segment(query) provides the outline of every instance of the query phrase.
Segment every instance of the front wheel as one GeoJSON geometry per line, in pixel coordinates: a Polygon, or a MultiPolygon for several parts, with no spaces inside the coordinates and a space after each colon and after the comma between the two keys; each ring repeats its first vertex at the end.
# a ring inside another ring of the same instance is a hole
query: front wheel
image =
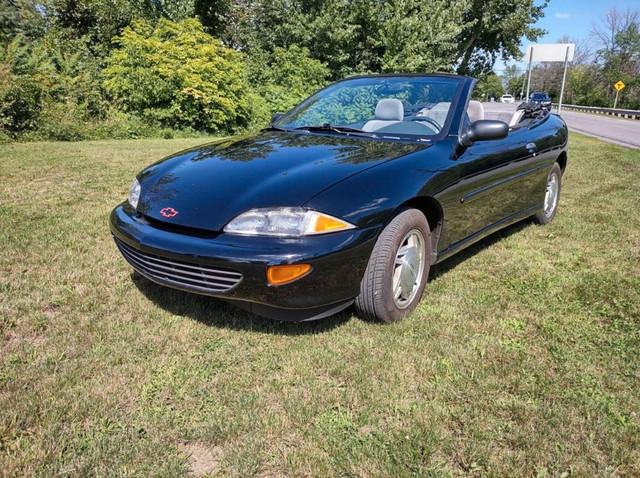
{"type": "Polygon", "coordinates": [[[355,301],[356,310],[361,317],[371,320],[378,320],[389,323],[397,321],[413,310],[421,299],[429,271],[429,254],[431,242],[429,225],[424,215],[416,209],[407,209],[398,214],[384,229],[376,243],[361,283],[361,290],[355,301]]]}
{"type": "Polygon", "coordinates": [[[543,206],[542,210],[535,214],[535,221],[544,225],[550,223],[553,219],[557,211],[560,196],[562,181],[562,171],[558,163],[555,163],[550,172],[548,177],[543,206]]]}

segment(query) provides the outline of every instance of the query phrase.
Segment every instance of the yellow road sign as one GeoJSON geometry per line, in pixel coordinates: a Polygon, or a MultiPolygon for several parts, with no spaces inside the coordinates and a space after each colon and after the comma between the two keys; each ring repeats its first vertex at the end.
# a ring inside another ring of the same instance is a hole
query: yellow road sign
{"type": "Polygon", "coordinates": [[[618,91],[622,90],[626,85],[621,81],[619,81],[615,84],[614,85],[615,89],[618,91]]]}

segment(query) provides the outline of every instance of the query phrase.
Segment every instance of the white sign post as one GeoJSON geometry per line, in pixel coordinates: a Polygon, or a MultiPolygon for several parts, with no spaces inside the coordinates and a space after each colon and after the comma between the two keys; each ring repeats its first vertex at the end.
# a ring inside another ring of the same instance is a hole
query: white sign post
{"type": "Polygon", "coordinates": [[[531,73],[531,66],[533,61],[540,62],[560,62],[564,61],[564,70],[560,96],[558,104],[558,115],[561,111],[562,102],[565,85],[568,63],[574,59],[575,51],[575,44],[571,43],[559,43],[557,44],[543,44],[529,45],[527,48],[527,56],[529,59],[529,63],[527,89],[526,101],[528,102],[529,100],[531,73]]]}
{"type": "MultiPolygon", "coordinates": [[[[569,59],[570,50],[570,46],[567,46],[566,49],[565,61],[564,68],[563,77],[560,96],[558,104],[558,114],[560,114],[561,113],[562,103],[565,85],[569,59]]],[[[573,59],[573,54],[572,57],[573,59]]]]}
{"type": "Polygon", "coordinates": [[[531,75],[532,63],[533,53],[533,49],[530,45],[530,47],[528,47],[527,56],[529,57],[528,70],[528,76],[527,85],[526,98],[525,102],[529,103],[530,85],[531,75]]]}

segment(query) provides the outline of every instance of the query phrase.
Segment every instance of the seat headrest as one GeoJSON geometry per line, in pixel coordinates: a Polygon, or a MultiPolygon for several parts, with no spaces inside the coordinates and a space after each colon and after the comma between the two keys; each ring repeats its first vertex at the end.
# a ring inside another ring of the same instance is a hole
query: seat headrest
{"type": "Polygon", "coordinates": [[[525,110],[517,110],[510,119],[509,126],[514,126],[518,124],[523,118],[525,114],[525,110]]]}
{"type": "Polygon", "coordinates": [[[485,116],[484,113],[484,109],[482,103],[478,101],[471,100],[468,105],[467,112],[469,118],[470,124],[478,120],[483,120],[485,116]]]}
{"type": "Polygon", "coordinates": [[[378,102],[375,111],[375,116],[377,120],[394,121],[403,121],[404,115],[404,109],[401,101],[397,99],[390,99],[383,99],[378,102]]]}

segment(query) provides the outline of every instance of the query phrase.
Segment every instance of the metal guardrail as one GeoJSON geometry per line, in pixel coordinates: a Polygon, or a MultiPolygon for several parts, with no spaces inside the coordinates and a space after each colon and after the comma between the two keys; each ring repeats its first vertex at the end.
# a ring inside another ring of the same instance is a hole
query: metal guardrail
{"type": "MultiPolygon", "coordinates": [[[[640,111],[636,110],[615,109],[611,108],[607,108],[593,107],[574,105],[566,104],[562,104],[562,110],[568,110],[582,112],[587,112],[591,113],[622,117],[636,120],[640,120],[640,111]]],[[[552,106],[557,107],[557,103],[554,103],[552,106]]]]}

